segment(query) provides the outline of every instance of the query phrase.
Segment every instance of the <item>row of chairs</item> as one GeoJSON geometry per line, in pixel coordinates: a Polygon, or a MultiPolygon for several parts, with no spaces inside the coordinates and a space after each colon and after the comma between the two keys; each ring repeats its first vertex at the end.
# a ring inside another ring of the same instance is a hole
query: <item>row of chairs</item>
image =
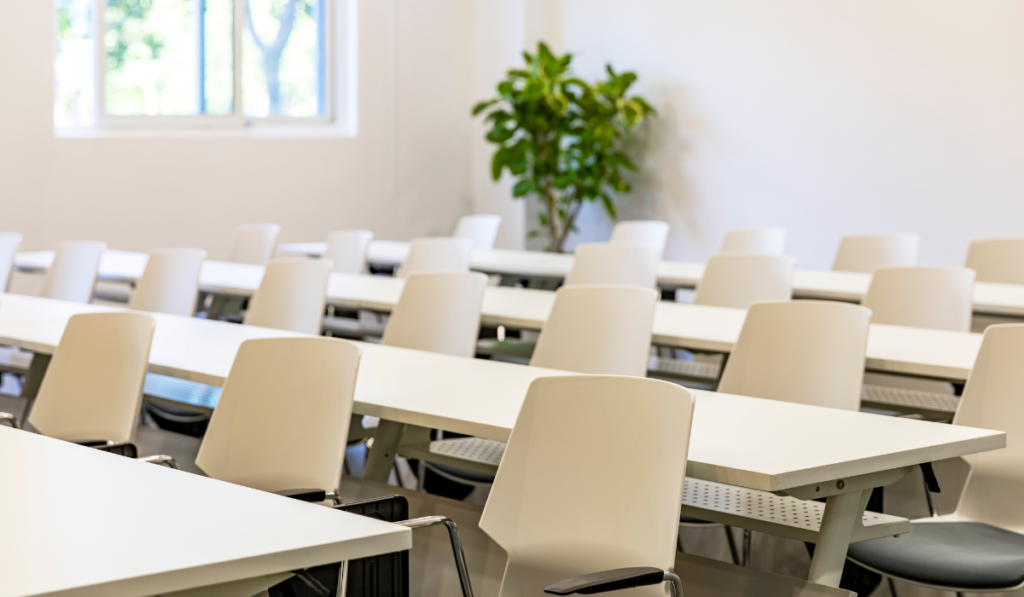
{"type": "MultiPolygon", "coordinates": [[[[531,596],[568,577],[627,566],[647,566],[670,571],[674,562],[675,520],[679,511],[694,398],[680,386],[646,379],[598,376],[543,379],[530,386],[480,526],[510,554],[502,594],[531,596]],[[606,466],[617,463],[629,470],[617,479],[627,491],[603,492],[606,466]],[[654,467],[627,466],[656,449],[665,452],[654,467]],[[626,448],[605,440],[612,434],[631,438],[626,448]]],[[[356,344],[321,337],[251,340],[241,345],[195,463],[209,477],[308,501],[337,502],[361,349],[356,344]]],[[[139,414],[139,398],[156,321],[143,313],[121,312],[73,315],[52,360],[27,423],[44,435],[134,457],[133,439],[139,414]]],[[[172,464],[166,457],[147,457],[149,461],[172,464]]],[[[562,584],[563,593],[579,583],[562,584]]]]}
{"type": "MultiPolygon", "coordinates": [[[[323,338],[253,341],[240,351],[196,462],[210,476],[277,492],[311,487],[334,488],[344,447],[338,425],[349,417],[359,352],[354,345],[323,338]],[[338,394],[344,392],[348,411],[333,410],[307,422],[307,408],[281,408],[281,396],[318,396],[338,408],[338,394]],[[292,448],[321,473],[316,479],[302,475],[307,469],[288,459],[292,448]],[[322,436],[333,436],[336,447],[319,452],[309,443],[322,436]],[[303,441],[292,440],[288,449],[266,439],[301,434],[303,441]],[[299,417],[301,425],[290,422],[289,417],[299,417]],[[328,371],[317,368],[331,362],[328,371]]],[[[859,386],[869,312],[863,306],[807,301],[757,304],[752,307],[740,339],[723,375],[721,391],[847,409],[857,409],[858,392],[839,390],[859,386]]],[[[45,434],[91,444],[131,441],[138,413],[138,401],[154,325],[151,317],[136,313],[75,315],[52,362],[28,422],[45,434]]],[[[883,540],[858,546],[850,553],[865,565],[904,580],[940,584],[927,571],[941,568],[947,579],[956,566],[930,567],[925,554],[936,549],[935,541],[951,534],[972,547],[965,555],[962,545],[939,545],[959,557],[969,557],[971,577],[959,576],[954,588],[973,590],[981,586],[1008,588],[1006,567],[985,558],[994,533],[1003,548],[1024,549],[1019,535],[1001,534],[998,529],[1019,532],[1024,512],[1011,500],[1024,490],[1015,471],[1022,455],[1011,449],[971,458],[972,475],[957,513],[944,523],[960,525],[940,532],[929,526],[892,546],[883,540]]],[[[565,361],[566,350],[606,352],[628,335],[643,337],[642,347],[631,350],[642,358],[650,335],[635,332],[650,325],[657,296],[654,290],[623,286],[577,286],[560,289],[550,323],[543,329],[536,363],[571,370],[602,368],[602,363],[586,357],[572,364],[565,361]],[[594,326],[595,316],[613,323],[583,338],[579,334],[594,326]],[[555,362],[546,362],[545,341],[550,344],[555,362]],[[563,336],[560,347],[552,339],[563,336]]],[[[1017,397],[1024,387],[1018,363],[1024,356],[1024,325],[991,326],[954,423],[1016,431],[1024,417],[1017,397]]],[[[423,273],[410,278],[411,300],[424,288],[419,281],[443,285],[442,278],[476,280],[472,292],[481,293],[484,282],[479,274],[423,273]]],[[[615,377],[587,389],[593,401],[596,393],[617,399],[629,394],[631,409],[635,395],[614,387],[615,377]]],[[[621,413],[612,406],[582,411],[621,413]]],[[[564,387],[546,400],[550,403],[566,394],[564,387]]],[[[554,420],[547,416],[534,422],[546,427],[554,420]]],[[[493,490],[500,496],[501,467],[493,490]]],[[[645,418],[645,427],[659,417],[645,418]]],[[[635,377],[642,373],[617,371],[635,377]]]]}

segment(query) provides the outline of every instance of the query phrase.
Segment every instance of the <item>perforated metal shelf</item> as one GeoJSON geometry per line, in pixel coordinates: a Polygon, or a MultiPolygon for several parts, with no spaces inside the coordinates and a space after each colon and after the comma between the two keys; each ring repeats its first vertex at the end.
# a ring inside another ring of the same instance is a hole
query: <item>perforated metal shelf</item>
{"type": "Polygon", "coordinates": [[[33,352],[26,351],[13,347],[0,347],[0,370],[21,372],[22,371],[27,371],[32,362],[33,352]]]}
{"type": "MultiPolygon", "coordinates": [[[[685,482],[682,510],[684,516],[760,531],[803,541],[816,542],[825,506],[822,502],[810,501],[714,482],[687,478],[685,482]]],[[[855,527],[851,541],[856,542],[909,532],[910,527],[907,519],[871,512],[864,512],[862,524],[855,527]]]]}
{"type": "Polygon", "coordinates": [[[954,395],[934,393],[908,389],[871,385],[864,385],[862,389],[862,402],[897,407],[903,410],[918,410],[942,413],[955,414],[959,403],[959,397],[954,395]]]}
{"type": "Polygon", "coordinates": [[[684,360],[652,356],[649,358],[648,371],[651,374],[689,379],[703,379],[714,380],[719,377],[720,364],[691,360],[684,360]]]}
{"type": "Polygon", "coordinates": [[[488,439],[469,437],[434,441],[430,442],[429,449],[430,453],[487,465],[497,467],[501,462],[507,443],[488,439]]]}

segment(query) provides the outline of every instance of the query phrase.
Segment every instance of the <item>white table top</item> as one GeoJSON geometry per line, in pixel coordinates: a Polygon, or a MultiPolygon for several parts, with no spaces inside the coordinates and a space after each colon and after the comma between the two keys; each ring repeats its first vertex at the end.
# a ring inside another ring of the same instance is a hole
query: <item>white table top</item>
{"type": "MultiPolygon", "coordinates": [[[[408,255],[410,243],[402,241],[380,240],[372,240],[368,248],[367,260],[370,264],[385,266],[396,266],[404,262],[408,255]]],[[[302,255],[312,257],[319,257],[327,251],[327,242],[307,242],[303,243],[282,243],[277,246],[277,256],[293,256],[302,255]]]]}
{"type": "MultiPolygon", "coordinates": [[[[688,473],[698,478],[775,491],[807,484],[1003,447],[1006,439],[1002,433],[699,391],[688,473]]],[[[363,353],[355,396],[354,412],[395,421],[499,440],[507,440],[530,382],[539,377],[569,373],[485,360],[462,358],[362,343],[363,353]]],[[[151,356],[151,371],[221,386],[240,343],[246,339],[260,337],[299,336],[288,332],[160,314],[151,356]]],[[[34,320],[0,323],[0,343],[49,354],[54,350],[64,329],[66,308],[47,321],[40,318],[53,301],[0,294],[0,320],[14,302],[37,303],[34,320]]]]}
{"type": "Polygon", "coordinates": [[[0,430],[0,529],[0,562],[4,562],[0,597],[51,595],[72,596],[144,596],[199,587],[409,549],[412,542],[410,529],[115,455],[3,426],[0,430]]]}
{"type": "MultiPolygon", "coordinates": [[[[965,379],[974,362],[980,342],[980,335],[939,332],[921,329],[899,327],[881,335],[873,333],[867,352],[867,367],[872,370],[957,380],[965,379]]],[[[652,340],[658,345],[706,351],[729,352],[737,339],[745,317],[745,311],[659,301],[654,322],[652,340]]],[[[487,287],[482,311],[482,323],[489,325],[503,325],[514,328],[539,329],[547,318],[554,300],[553,292],[507,287],[487,287]]],[[[333,273],[330,278],[326,297],[330,304],[348,308],[390,311],[399,299],[405,281],[397,278],[333,273]]],[[[204,262],[200,277],[200,288],[206,291],[238,295],[249,295],[257,289],[262,279],[264,267],[208,260],[204,262]]],[[[138,278],[145,266],[145,254],[118,251],[106,251],[103,262],[107,268],[106,279],[128,280],[138,278]]],[[[26,263],[43,264],[46,256],[39,253],[21,253],[18,257],[27,256],[26,263]]],[[[1024,288],[1010,285],[989,285],[1013,292],[1024,288]]],[[[855,280],[862,274],[838,274],[842,280],[855,280]]],[[[547,257],[568,257],[539,253],[535,254],[547,257]]],[[[987,292],[980,285],[976,292],[987,292]]]]}

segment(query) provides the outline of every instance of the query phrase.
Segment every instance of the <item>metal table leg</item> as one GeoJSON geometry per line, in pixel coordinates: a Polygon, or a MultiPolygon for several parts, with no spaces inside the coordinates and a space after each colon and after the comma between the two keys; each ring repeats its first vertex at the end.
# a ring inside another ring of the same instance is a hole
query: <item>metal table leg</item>
{"type": "Polygon", "coordinates": [[[367,455],[363,478],[383,482],[387,482],[396,457],[404,429],[404,424],[381,419],[373,438],[373,443],[367,455]]]}

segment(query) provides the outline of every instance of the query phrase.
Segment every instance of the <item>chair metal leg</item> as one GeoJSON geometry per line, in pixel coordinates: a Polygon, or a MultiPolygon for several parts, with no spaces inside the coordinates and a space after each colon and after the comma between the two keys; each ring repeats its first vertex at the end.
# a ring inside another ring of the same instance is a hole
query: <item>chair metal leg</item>
{"type": "Polygon", "coordinates": [[[423,528],[440,524],[444,524],[448,530],[462,590],[464,597],[473,597],[473,593],[464,554],[461,539],[455,522],[449,518],[442,516],[429,516],[421,518],[402,521],[394,523],[413,529],[423,528]]]}
{"type": "Polygon", "coordinates": [[[893,577],[887,577],[889,591],[891,597],[897,597],[897,593],[893,577]]]}
{"type": "Polygon", "coordinates": [[[936,505],[935,506],[934,501],[926,479],[923,479],[924,488],[924,492],[930,516],[933,517],[939,517],[939,512],[936,505]]]}
{"type": "Polygon", "coordinates": [[[747,567],[751,567],[751,547],[752,531],[748,529],[744,529],[743,542],[743,566],[747,567]]]}
{"type": "Polygon", "coordinates": [[[740,559],[735,540],[732,531],[732,527],[725,525],[723,527],[732,559],[734,565],[740,565],[740,559]]]}

